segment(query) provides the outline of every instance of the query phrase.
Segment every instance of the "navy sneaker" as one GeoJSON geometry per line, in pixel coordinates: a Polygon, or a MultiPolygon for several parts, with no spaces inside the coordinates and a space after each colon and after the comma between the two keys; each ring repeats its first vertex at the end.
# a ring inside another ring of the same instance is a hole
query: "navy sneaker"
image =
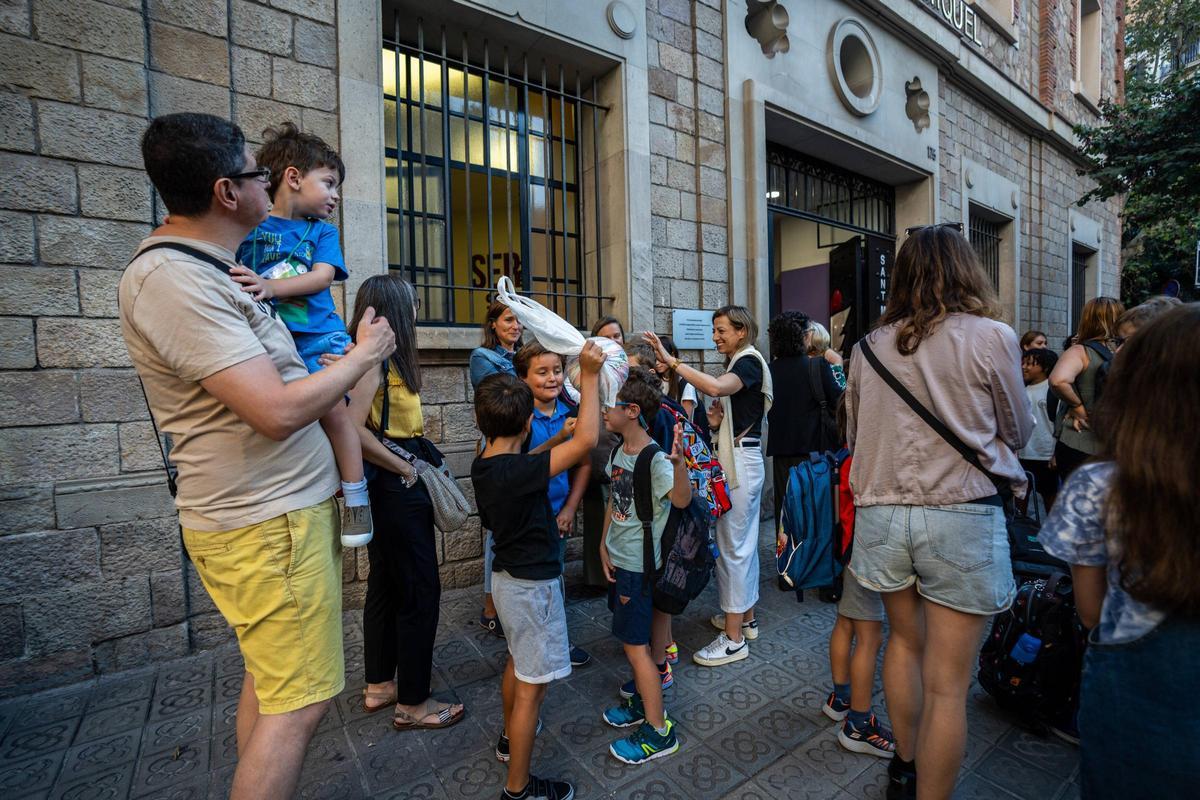
{"type": "MultiPolygon", "coordinates": [[[[660,675],[662,682],[662,690],[665,691],[673,686],[673,671],[669,662],[667,662],[665,671],[660,671],[660,675]]],[[[637,694],[635,682],[632,678],[621,686],[620,693],[621,697],[627,699],[632,697],[637,694]]]]}
{"type": "Polygon", "coordinates": [[[591,663],[592,658],[588,652],[577,646],[570,646],[570,662],[572,667],[584,667],[591,663]]]}
{"type": "Polygon", "coordinates": [[[837,697],[836,692],[832,692],[821,708],[822,712],[830,719],[837,722],[842,722],[848,714],[850,709],[849,703],[841,700],[837,697]]]}
{"type": "Polygon", "coordinates": [[[666,734],[661,736],[649,722],[643,722],[637,730],[629,736],[612,743],[609,748],[612,755],[617,759],[627,764],[636,765],[674,753],[680,748],[672,720],[666,719],[666,734]]]}
{"type": "Polygon", "coordinates": [[[498,616],[491,617],[481,614],[479,621],[480,626],[485,630],[501,638],[506,638],[498,616]]]}
{"type": "Polygon", "coordinates": [[[877,756],[885,758],[892,758],[895,750],[895,742],[891,732],[879,725],[876,717],[872,712],[863,726],[856,727],[848,718],[839,731],[838,738],[841,745],[852,752],[877,756]]]}

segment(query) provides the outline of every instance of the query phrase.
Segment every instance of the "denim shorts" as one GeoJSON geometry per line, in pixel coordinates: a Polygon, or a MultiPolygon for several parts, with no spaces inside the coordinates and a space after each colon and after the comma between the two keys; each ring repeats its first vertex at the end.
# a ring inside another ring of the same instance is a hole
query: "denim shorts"
{"type": "Polygon", "coordinates": [[[649,644],[653,609],[651,588],[643,586],[643,573],[629,571],[614,566],[616,581],[609,586],[608,605],[613,614],[612,631],[615,637],[624,644],[636,645],[649,644]],[[622,597],[627,597],[628,601],[622,602],[622,597]]]}
{"type": "Polygon", "coordinates": [[[884,619],[884,610],[880,594],[861,585],[852,575],[846,574],[843,581],[842,593],[837,605],[837,615],[854,620],[880,622],[884,619]]]}
{"type": "Polygon", "coordinates": [[[311,375],[323,368],[318,359],[324,353],[343,354],[352,340],[345,330],[323,333],[311,333],[293,332],[293,336],[298,352],[311,375]]]}
{"type": "Polygon", "coordinates": [[[850,570],[864,587],[885,593],[902,590],[915,583],[918,593],[927,600],[970,614],[989,615],[1008,609],[1015,597],[1016,587],[1011,568],[1010,553],[1003,507],[987,503],[963,503],[937,506],[882,505],[859,507],[856,512],[853,552],[850,570]]]}
{"type": "Polygon", "coordinates": [[[512,577],[506,571],[496,571],[492,577],[492,593],[498,616],[505,633],[507,648],[512,659],[516,677],[524,683],[541,684],[566,677],[572,672],[561,578],[531,580],[512,577]]]}

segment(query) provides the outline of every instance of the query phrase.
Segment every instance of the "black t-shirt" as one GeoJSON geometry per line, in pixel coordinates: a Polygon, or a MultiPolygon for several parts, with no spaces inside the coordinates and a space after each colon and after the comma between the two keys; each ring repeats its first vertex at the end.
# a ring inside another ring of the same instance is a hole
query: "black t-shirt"
{"type": "Polygon", "coordinates": [[[764,414],[765,402],[762,392],[763,372],[759,359],[750,354],[737,360],[730,371],[741,379],[743,388],[731,396],[727,401],[732,410],[733,438],[745,435],[748,439],[761,437],[761,425],[764,414]]]}
{"type": "Polygon", "coordinates": [[[552,579],[561,576],[559,533],[548,495],[550,475],[550,451],[534,455],[524,454],[506,454],[489,457],[477,457],[472,464],[471,476],[481,521],[484,527],[492,531],[494,546],[493,571],[504,571],[517,578],[532,580],[552,579]]]}

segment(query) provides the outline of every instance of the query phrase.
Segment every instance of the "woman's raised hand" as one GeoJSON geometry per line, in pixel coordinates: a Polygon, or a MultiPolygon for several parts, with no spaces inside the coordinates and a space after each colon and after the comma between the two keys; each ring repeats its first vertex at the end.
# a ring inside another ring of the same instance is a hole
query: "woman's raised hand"
{"type": "Polygon", "coordinates": [[[642,334],[644,340],[654,348],[659,361],[669,364],[673,358],[668,352],[657,335],[652,331],[644,331],[642,334]]]}

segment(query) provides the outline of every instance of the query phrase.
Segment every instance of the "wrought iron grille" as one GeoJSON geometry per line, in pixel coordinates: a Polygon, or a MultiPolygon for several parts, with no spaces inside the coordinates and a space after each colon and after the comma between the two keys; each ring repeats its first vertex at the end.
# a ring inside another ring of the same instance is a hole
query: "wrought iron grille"
{"type": "Polygon", "coordinates": [[[1071,253],[1071,309],[1070,326],[1073,331],[1078,328],[1086,298],[1086,293],[1088,262],[1091,255],[1089,251],[1073,246],[1071,253]]]}
{"type": "Polygon", "coordinates": [[[892,186],[875,181],[775,144],[769,144],[767,152],[768,176],[767,203],[814,220],[831,222],[852,230],[894,236],[895,191],[892,186]]]}
{"type": "Polygon", "coordinates": [[[1001,234],[1000,229],[1000,224],[985,219],[979,215],[971,213],[969,224],[969,240],[980,262],[988,276],[994,288],[999,292],[1001,234]]]}
{"type": "Polygon", "coordinates": [[[497,277],[507,274],[518,288],[580,327],[602,313],[603,293],[600,247],[601,211],[597,142],[604,107],[596,103],[596,81],[591,82],[591,98],[585,97],[578,72],[571,87],[560,64],[555,82],[544,61],[532,66],[526,54],[511,61],[507,48],[472,48],[464,35],[457,55],[450,54],[444,28],[435,49],[427,47],[423,24],[416,22],[415,45],[404,42],[398,13],[392,41],[385,41],[383,53],[388,264],[413,283],[422,298],[420,320],[423,324],[470,325],[481,323],[497,277]],[[592,213],[592,226],[585,225],[585,210],[592,213]]]}

